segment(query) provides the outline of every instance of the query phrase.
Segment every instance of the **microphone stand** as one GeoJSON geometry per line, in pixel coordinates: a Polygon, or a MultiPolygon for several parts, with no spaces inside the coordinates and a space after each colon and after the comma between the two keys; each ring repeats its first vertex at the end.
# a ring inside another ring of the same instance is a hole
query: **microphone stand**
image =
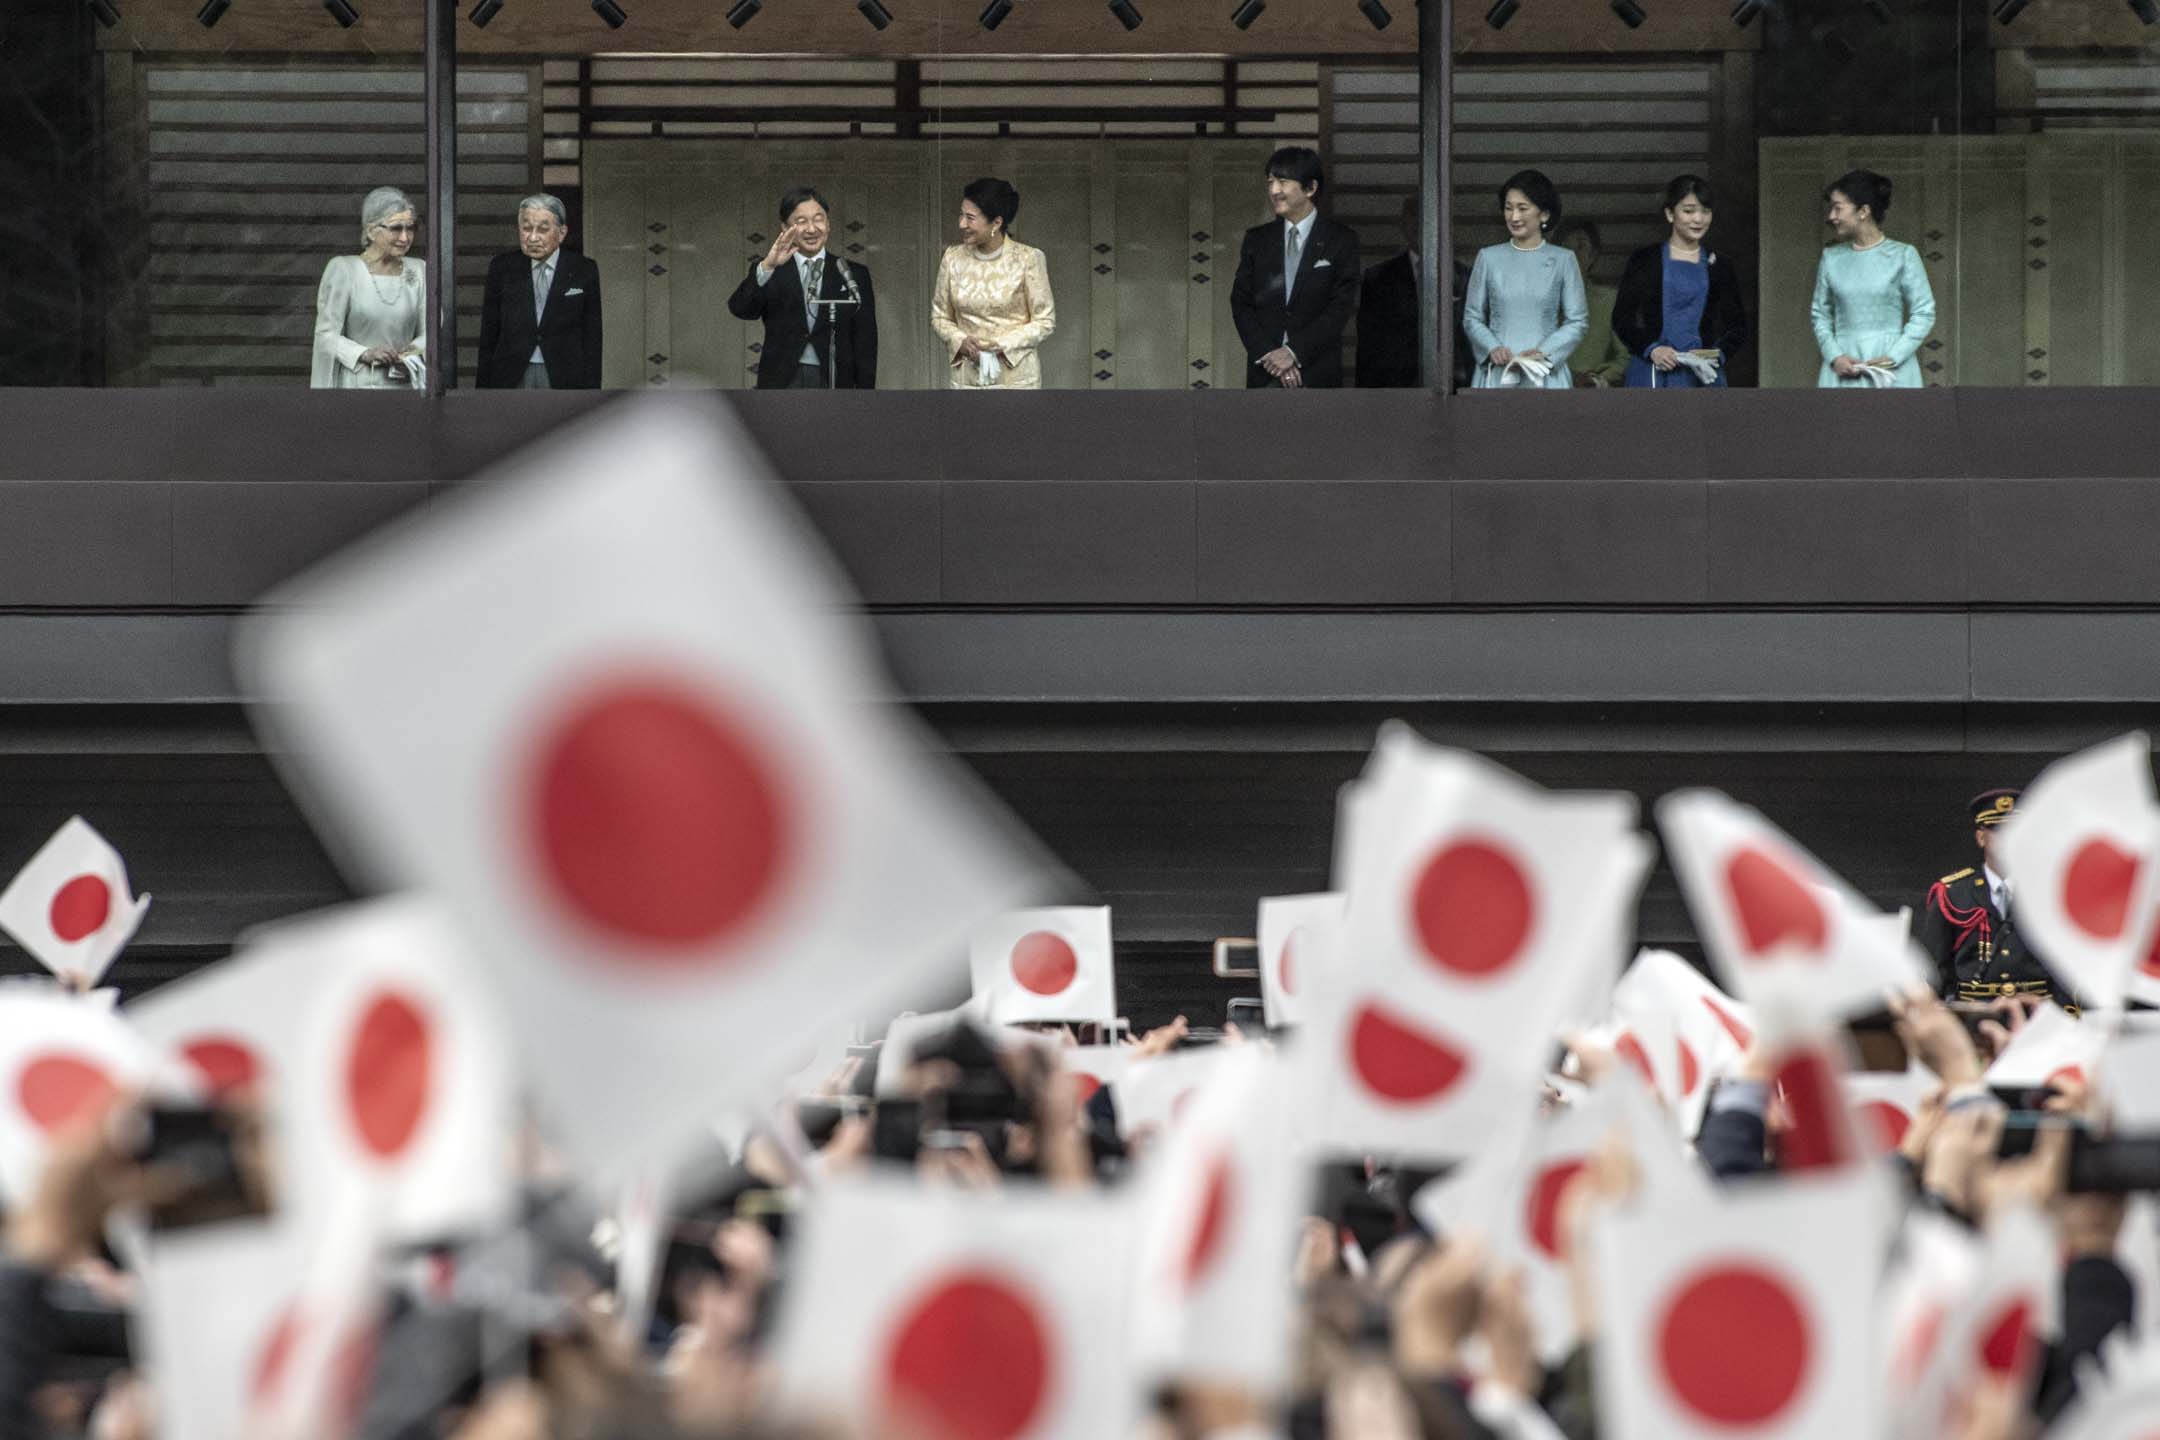
{"type": "Polygon", "coordinates": [[[844,259],[834,254],[833,260],[847,291],[846,296],[830,298],[812,297],[811,304],[814,308],[823,310],[830,329],[828,353],[826,366],[829,391],[837,388],[838,335],[837,330],[838,308],[842,306],[860,306],[862,302],[860,293],[844,259]]]}

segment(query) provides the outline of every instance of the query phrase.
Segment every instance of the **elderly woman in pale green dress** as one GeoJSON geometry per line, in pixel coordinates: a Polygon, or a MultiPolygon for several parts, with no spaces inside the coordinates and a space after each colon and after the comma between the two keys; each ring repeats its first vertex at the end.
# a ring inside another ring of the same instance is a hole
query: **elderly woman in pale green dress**
{"type": "Polygon", "coordinates": [[[363,252],[333,256],[327,264],[319,287],[311,373],[312,388],[396,388],[415,384],[425,357],[425,263],[407,255],[416,233],[415,208],[407,196],[396,187],[379,187],[368,194],[361,209],[363,252]]]}
{"type": "Polygon", "coordinates": [[[1545,238],[1559,218],[1561,200],[1549,179],[1534,169],[1511,176],[1499,193],[1509,240],[1479,250],[1466,288],[1463,327],[1477,361],[1472,388],[1572,388],[1573,379],[1566,361],[1588,332],[1588,310],[1584,280],[1573,251],[1545,238]]]}
{"type": "Polygon", "coordinates": [[[1823,361],[1817,381],[1820,388],[1919,388],[1926,383],[1916,355],[1935,325],[1935,303],[1922,261],[1914,246],[1885,237],[1881,227],[1890,206],[1892,181],[1869,171],[1855,170],[1840,178],[1826,191],[1827,220],[1838,238],[1819,261],[1811,308],[1812,327],[1823,361]]]}

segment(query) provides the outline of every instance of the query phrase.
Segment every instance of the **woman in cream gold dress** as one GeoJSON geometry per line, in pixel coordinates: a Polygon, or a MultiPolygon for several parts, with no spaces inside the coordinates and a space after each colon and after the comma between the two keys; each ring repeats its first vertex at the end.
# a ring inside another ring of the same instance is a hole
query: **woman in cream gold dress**
{"type": "Polygon", "coordinates": [[[931,325],[949,353],[952,389],[1040,389],[1041,379],[1037,349],[1055,328],[1054,304],[1043,252],[1009,237],[1007,231],[1019,208],[1019,193],[1004,180],[985,177],[965,187],[958,224],[962,242],[947,248],[940,262],[931,309],[931,325]]]}
{"type": "Polygon", "coordinates": [[[407,362],[425,357],[425,264],[408,256],[416,231],[414,206],[404,193],[392,186],[371,191],[362,205],[362,253],[332,256],[319,286],[311,375],[312,388],[400,388],[417,383],[420,367],[407,362]]]}

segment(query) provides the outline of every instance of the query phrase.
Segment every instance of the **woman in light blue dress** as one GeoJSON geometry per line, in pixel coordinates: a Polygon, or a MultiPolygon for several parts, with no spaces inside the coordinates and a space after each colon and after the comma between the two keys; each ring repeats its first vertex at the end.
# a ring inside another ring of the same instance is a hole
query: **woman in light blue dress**
{"type": "Polygon", "coordinates": [[[1463,328],[1478,362],[1472,381],[1473,388],[1521,388],[1572,389],[1573,380],[1566,361],[1587,332],[1588,312],[1584,281],[1572,251],[1546,241],[1545,236],[1560,216],[1561,200],[1549,179],[1534,169],[1512,175],[1499,192],[1509,240],[1479,250],[1466,289],[1463,328]],[[1541,383],[1509,364],[1518,357],[1551,364],[1541,383]]]}
{"type": "Polygon", "coordinates": [[[1921,258],[1913,246],[1886,237],[1881,228],[1891,204],[1892,180],[1862,169],[1841,177],[1826,191],[1827,219],[1838,239],[1820,259],[1811,306],[1812,327],[1823,359],[1817,382],[1821,388],[1920,387],[1925,383],[1916,355],[1934,326],[1935,303],[1921,258]],[[1892,371],[1887,381],[1870,377],[1868,365],[1892,371]]]}

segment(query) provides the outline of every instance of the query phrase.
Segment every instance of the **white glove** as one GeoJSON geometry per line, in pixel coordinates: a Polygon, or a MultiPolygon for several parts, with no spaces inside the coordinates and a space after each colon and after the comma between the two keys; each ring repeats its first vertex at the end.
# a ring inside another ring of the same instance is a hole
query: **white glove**
{"type": "Polygon", "coordinates": [[[1860,367],[1861,373],[1872,387],[1883,388],[1896,384],[1896,372],[1894,367],[1874,364],[1865,364],[1860,367]]]}
{"type": "Polygon", "coordinates": [[[1541,387],[1554,368],[1551,361],[1518,355],[1514,357],[1502,371],[1501,382],[1503,386],[1525,385],[1541,387]]]}
{"type": "Polygon", "coordinates": [[[1701,384],[1707,386],[1715,384],[1721,363],[1721,354],[1698,355],[1686,352],[1676,352],[1678,363],[1692,372],[1701,384]]]}
{"type": "Polygon", "coordinates": [[[998,354],[988,350],[981,350],[978,355],[978,374],[980,383],[985,386],[994,386],[999,383],[1002,368],[998,354]]]}

